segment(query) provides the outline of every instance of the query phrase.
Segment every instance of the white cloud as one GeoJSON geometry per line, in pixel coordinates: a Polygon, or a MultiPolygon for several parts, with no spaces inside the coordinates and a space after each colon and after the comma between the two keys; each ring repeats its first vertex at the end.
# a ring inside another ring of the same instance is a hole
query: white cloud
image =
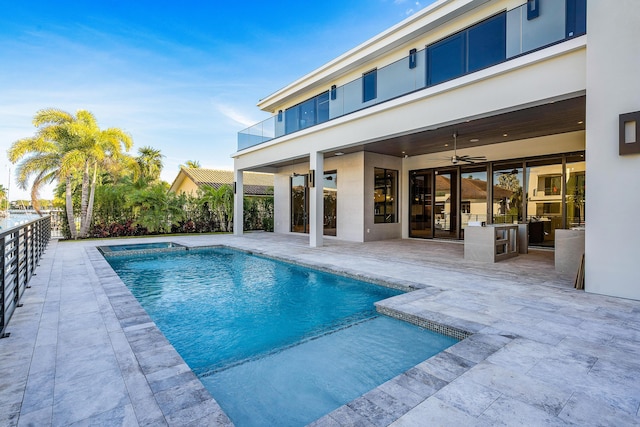
{"type": "Polygon", "coordinates": [[[238,111],[233,107],[229,105],[215,102],[214,101],[213,105],[216,110],[220,113],[226,117],[239,124],[245,127],[249,127],[259,122],[259,120],[256,120],[247,116],[243,113],[238,111]]]}

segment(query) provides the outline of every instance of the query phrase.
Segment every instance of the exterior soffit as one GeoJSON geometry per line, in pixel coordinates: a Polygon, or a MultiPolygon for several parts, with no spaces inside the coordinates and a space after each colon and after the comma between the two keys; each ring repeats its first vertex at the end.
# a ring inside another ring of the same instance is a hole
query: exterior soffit
{"type": "Polygon", "coordinates": [[[441,0],[413,15],[396,25],[374,37],[274,93],[259,101],[257,105],[262,111],[275,112],[292,99],[298,97],[301,93],[312,92],[318,88],[323,88],[340,76],[360,67],[378,57],[382,56],[446,23],[492,0],[441,0]]]}

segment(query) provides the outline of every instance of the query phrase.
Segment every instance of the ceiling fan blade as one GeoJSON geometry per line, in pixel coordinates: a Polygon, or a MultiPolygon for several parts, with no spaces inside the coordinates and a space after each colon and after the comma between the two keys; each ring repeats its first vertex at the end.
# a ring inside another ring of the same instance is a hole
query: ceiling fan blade
{"type": "Polygon", "coordinates": [[[497,172],[501,175],[514,175],[518,174],[518,170],[516,169],[514,169],[509,171],[505,171],[497,172]]]}

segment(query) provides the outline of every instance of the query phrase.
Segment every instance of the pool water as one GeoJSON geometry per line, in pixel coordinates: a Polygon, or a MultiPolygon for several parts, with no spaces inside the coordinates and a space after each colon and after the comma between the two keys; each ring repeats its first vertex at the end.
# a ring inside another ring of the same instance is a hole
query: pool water
{"type": "Polygon", "coordinates": [[[123,244],[118,245],[100,246],[98,248],[102,254],[106,256],[113,255],[122,255],[137,253],[147,253],[151,251],[178,249],[187,249],[183,246],[172,242],[155,242],[151,243],[123,244]]]}
{"type": "Polygon", "coordinates": [[[304,425],[333,410],[455,343],[454,339],[376,314],[374,302],[399,294],[396,290],[223,248],[211,248],[168,253],[142,254],[107,259],[158,326],[237,426],[266,425],[304,425]]]}

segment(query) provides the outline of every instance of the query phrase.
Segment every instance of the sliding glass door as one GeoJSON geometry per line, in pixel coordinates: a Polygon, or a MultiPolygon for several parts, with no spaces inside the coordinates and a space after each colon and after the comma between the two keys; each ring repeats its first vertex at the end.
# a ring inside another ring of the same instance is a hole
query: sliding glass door
{"type": "Polygon", "coordinates": [[[459,211],[458,204],[458,170],[445,170],[443,171],[435,171],[435,194],[434,217],[434,238],[454,239],[458,239],[458,215],[459,211]]]}
{"type": "Polygon", "coordinates": [[[429,238],[433,238],[433,229],[432,225],[433,219],[433,205],[432,207],[433,199],[433,171],[415,171],[411,173],[410,190],[411,209],[410,212],[410,228],[409,233],[410,237],[429,238]]]}
{"type": "MultiPolygon", "coordinates": [[[[309,196],[308,179],[307,175],[296,175],[291,178],[291,231],[301,233],[309,233],[309,196]]],[[[337,236],[337,175],[336,171],[324,172],[322,181],[323,185],[323,203],[324,207],[323,218],[323,235],[337,236]]]]}
{"type": "Polygon", "coordinates": [[[561,155],[483,164],[464,164],[454,168],[417,170],[409,172],[410,217],[409,236],[422,238],[463,239],[465,229],[471,223],[499,224],[504,223],[527,223],[529,227],[529,245],[554,247],[556,229],[585,226],[585,169],[584,152],[561,155]]]}
{"type": "Polygon", "coordinates": [[[307,175],[294,175],[291,179],[291,231],[301,233],[309,233],[309,220],[308,216],[309,206],[309,202],[307,182],[307,175]]]}
{"type": "Polygon", "coordinates": [[[323,182],[324,204],[324,220],[323,235],[336,236],[337,232],[337,171],[332,171],[330,172],[325,172],[323,182]]]}

